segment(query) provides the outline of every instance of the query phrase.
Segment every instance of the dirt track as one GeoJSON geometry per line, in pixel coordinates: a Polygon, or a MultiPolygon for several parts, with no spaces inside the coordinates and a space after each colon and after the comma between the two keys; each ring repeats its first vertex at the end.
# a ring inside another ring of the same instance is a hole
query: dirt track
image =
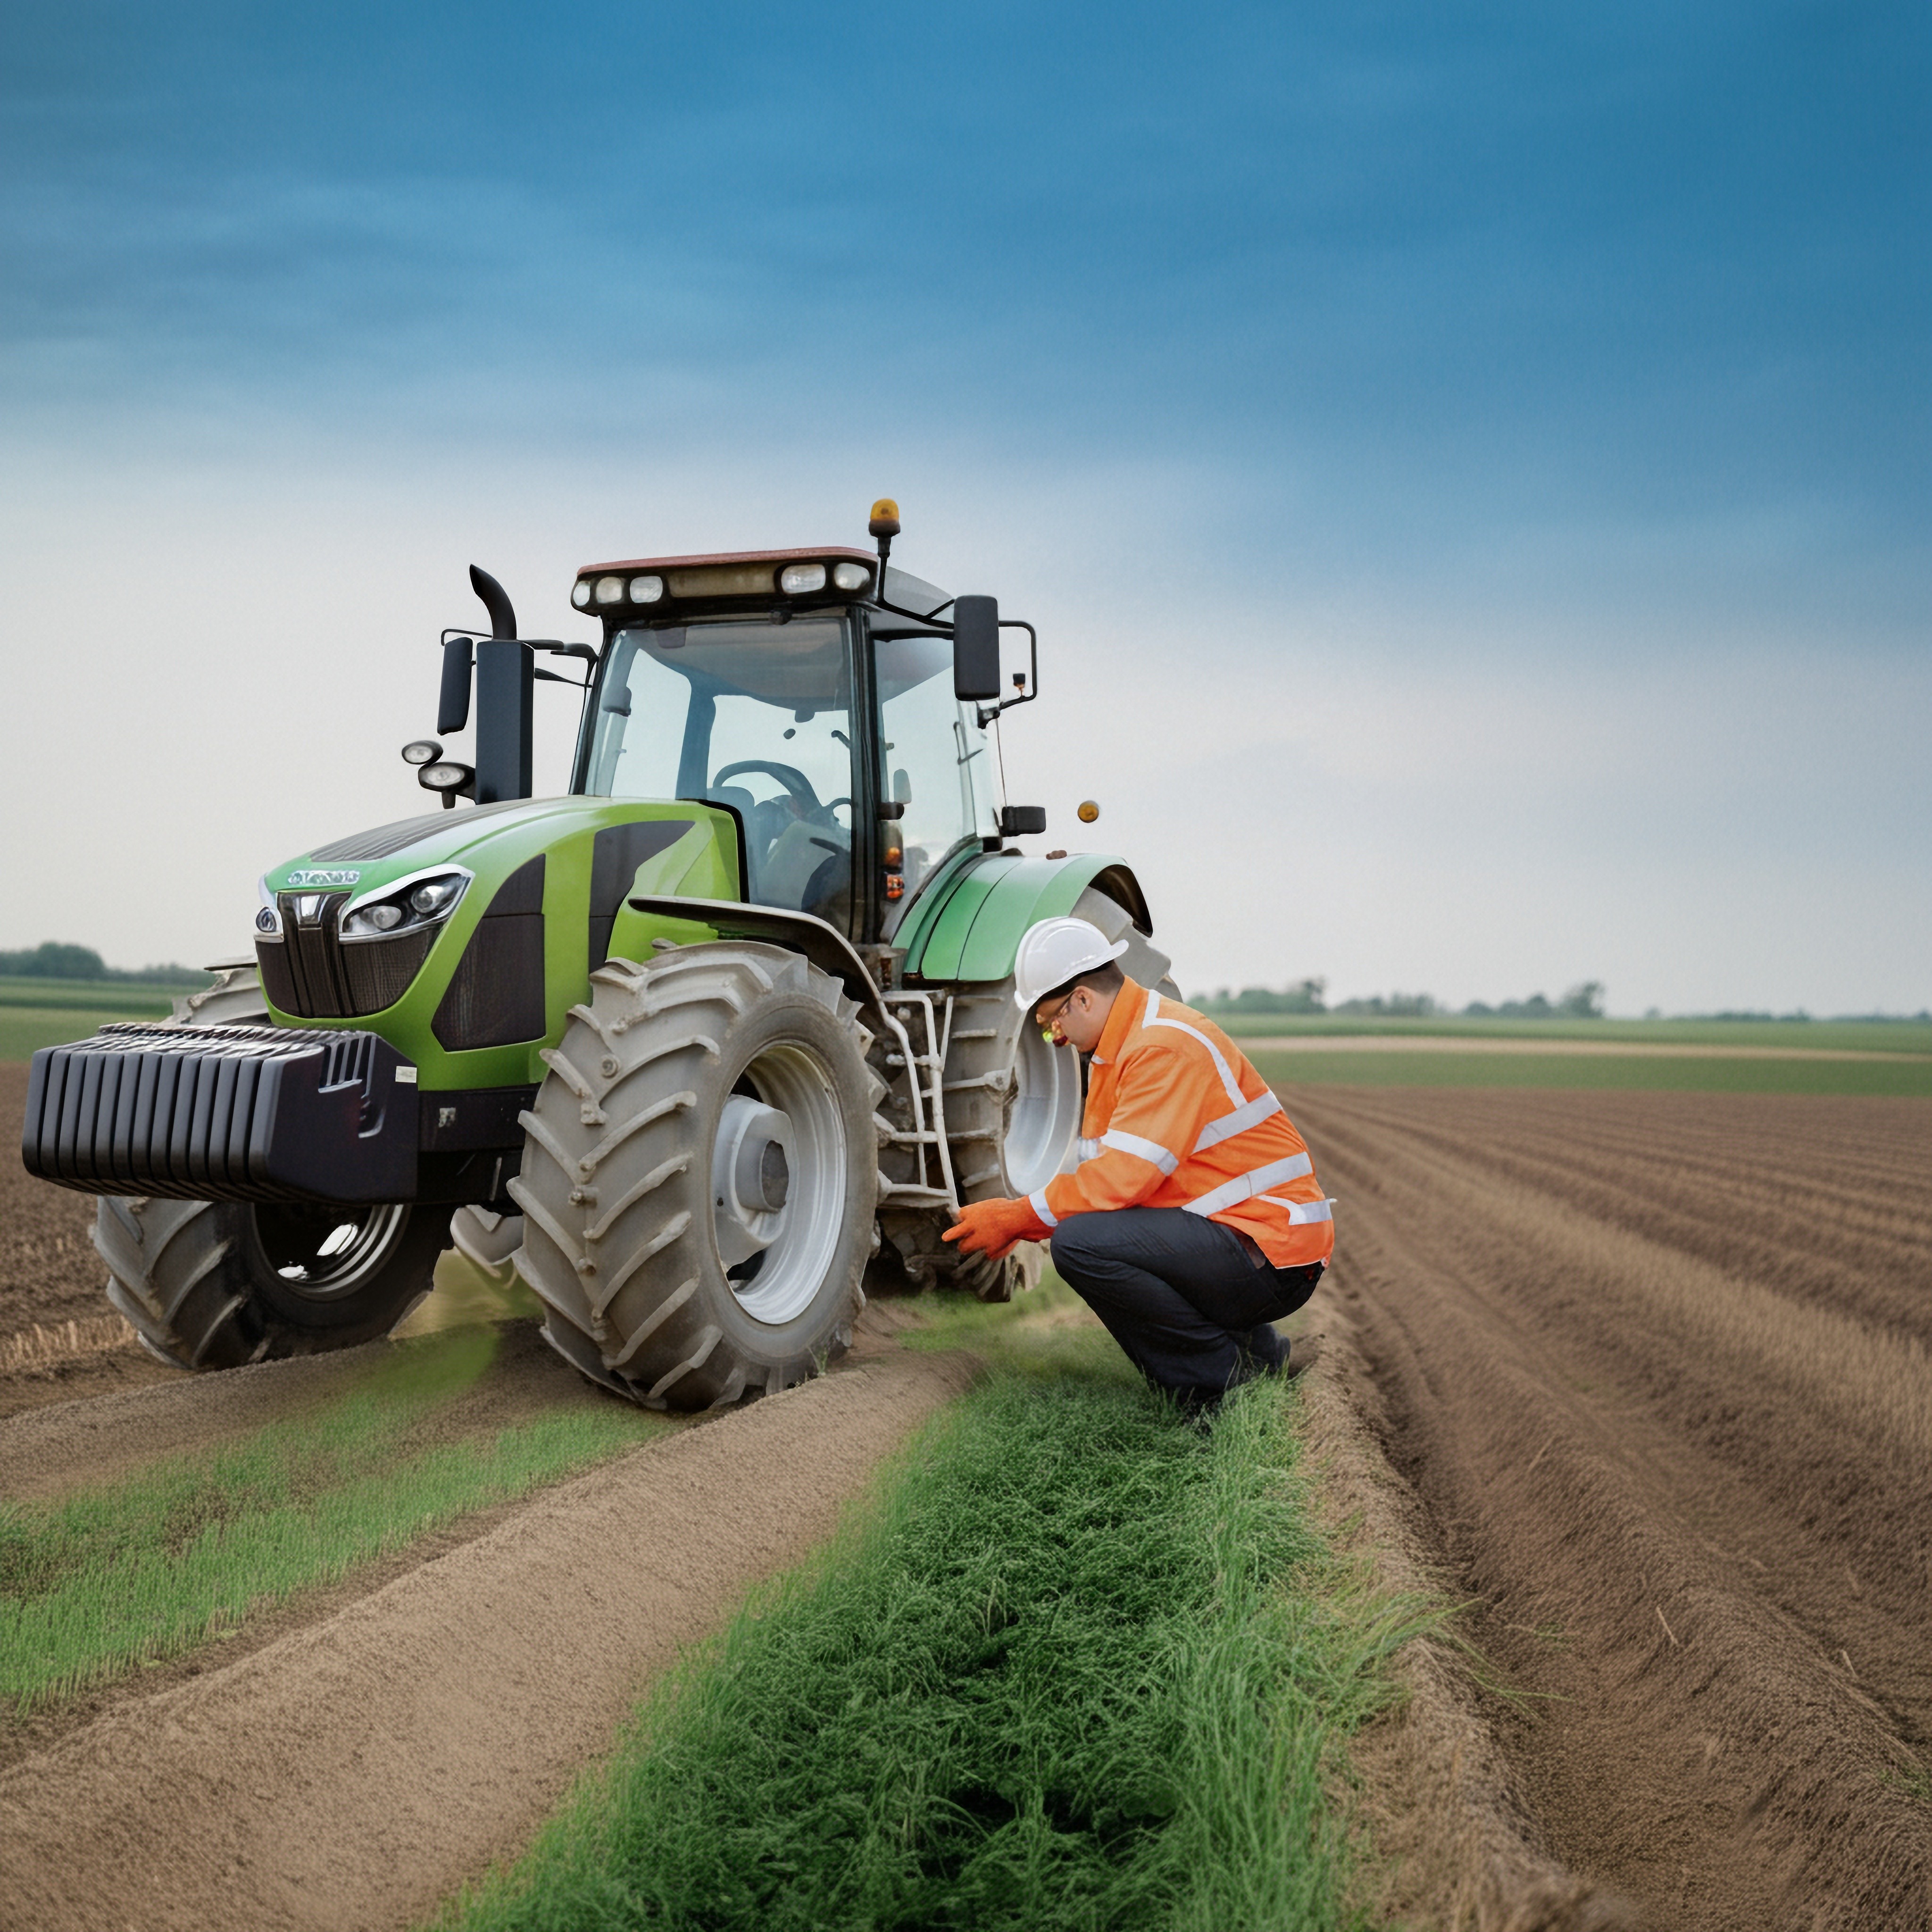
{"type": "Polygon", "coordinates": [[[1922,1929],[1932,1922],[1932,1102],[1799,1096],[1372,1089],[1328,1086],[1286,1090],[1337,1208],[1340,1261],[1330,1286],[1368,1366],[1367,1408],[1393,1462],[1420,1493],[1443,1562],[1481,1607],[1472,1634],[1526,1699],[1496,1720],[1550,1850],[1572,1870],[1631,1897],[1648,1928],[1922,1929]]]}
{"type": "Polygon", "coordinates": [[[489,1532],[232,1664],[121,1708],[0,1774],[0,1922],[52,1932],[125,1925],[205,1932],[406,1926],[430,1912],[447,1891],[521,1844],[585,1762],[607,1746],[638,1688],[728,1616],[748,1583],[800,1557],[824,1537],[880,1457],[968,1379],[964,1358],[894,1353],[662,1440],[538,1498],[489,1532]]]}

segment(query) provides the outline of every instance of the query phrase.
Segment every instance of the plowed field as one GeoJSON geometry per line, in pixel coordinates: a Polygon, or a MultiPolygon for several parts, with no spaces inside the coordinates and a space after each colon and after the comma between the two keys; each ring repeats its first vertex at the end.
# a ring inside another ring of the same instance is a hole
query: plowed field
{"type": "MultiPolygon", "coordinates": [[[[1486,1709],[1539,1849],[1585,1880],[1634,1900],[1644,1928],[1882,1932],[1932,1922],[1932,1101],[1802,1095],[1298,1085],[1283,1089],[1338,1205],[1339,1262],[1308,1317],[1350,1331],[1333,1368],[1412,1492],[1425,1552],[1472,1605],[1467,1625],[1498,1689],[1486,1709]]],[[[956,1367],[876,1355],[862,1370],[646,1447],[585,1478],[448,1533],[282,1612],[223,1657],[193,1654],[16,1734],[0,1781],[0,1924],[401,1924],[526,1834],[676,1643],[716,1626],[746,1583],[817,1541],[879,1456],[959,1385],[956,1367]],[[306,1865],[262,1798],[280,1791],[318,1826],[306,1865]]],[[[1,1364],[0,1421],[0,1494],[35,1496],[247,1431],[291,1402],[324,1402],[358,1364],[345,1358],[276,1364],[198,1383],[81,1335],[66,1353],[1,1364]]],[[[85,1241],[88,1203],[26,1178],[0,1171],[0,1336],[100,1322],[100,1268],[85,1241]]],[[[521,1331],[472,1400],[498,1421],[536,1404],[597,1400],[521,1331]]],[[[22,1070],[0,1067],[0,1124],[13,1134],[22,1070]]]]}
{"type": "Polygon", "coordinates": [[[1437,1556],[1476,1604],[1472,1634],[1518,1696],[1493,1714],[1550,1850],[1570,1868],[1635,1900],[1646,1927],[1917,1929],[1932,1921],[1932,1102],[1810,1096],[1309,1088],[1284,1090],[1336,1206],[1340,1261],[1330,1284],[1367,1364],[1372,1416],[1390,1459],[1420,1496],[1437,1556]]]}

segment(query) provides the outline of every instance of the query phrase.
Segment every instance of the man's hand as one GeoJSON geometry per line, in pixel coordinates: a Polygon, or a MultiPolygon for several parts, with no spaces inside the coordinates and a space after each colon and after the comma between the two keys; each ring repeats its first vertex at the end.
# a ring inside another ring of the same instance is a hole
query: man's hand
{"type": "Polygon", "coordinates": [[[957,1243],[962,1254],[986,1253],[994,1262],[1002,1260],[1020,1240],[1042,1238],[1050,1232],[1026,1199],[996,1198],[968,1204],[960,1210],[956,1224],[944,1232],[941,1238],[950,1243],[957,1243]]]}

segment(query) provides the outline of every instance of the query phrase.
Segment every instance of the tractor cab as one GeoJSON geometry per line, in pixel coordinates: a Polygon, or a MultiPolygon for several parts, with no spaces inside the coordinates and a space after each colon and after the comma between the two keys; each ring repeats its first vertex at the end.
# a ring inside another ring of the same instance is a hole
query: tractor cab
{"type": "Polygon", "coordinates": [[[591,798],[701,800],[728,810],[740,829],[744,896],[753,903],[814,915],[861,944],[886,940],[920,884],[954,853],[999,842],[1000,827],[982,705],[958,692],[950,596],[934,585],[888,568],[883,602],[871,597],[879,562],[862,551],[833,549],[643,560],[591,566],[579,574],[572,602],[602,617],[605,635],[587,695],[572,790],[591,798]]]}

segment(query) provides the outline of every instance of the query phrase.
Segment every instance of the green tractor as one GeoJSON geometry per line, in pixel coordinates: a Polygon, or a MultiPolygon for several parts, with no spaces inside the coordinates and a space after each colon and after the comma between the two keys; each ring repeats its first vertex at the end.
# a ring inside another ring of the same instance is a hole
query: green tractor
{"type": "Polygon", "coordinates": [[[1167,984],[1141,886],[1124,862],[1100,855],[1027,856],[1007,842],[1044,830],[1044,812],[997,801],[987,726],[1037,693],[1037,637],[986,597],[952,596],[888,563],[898,512],[882,500],[869,524],[877,551],[840,546],[598,564],[578,573],[570,601],[603,627],[599,645],[522,640],[502,587],[472,569],[490,631],[446,632],[438,736],[404,749],[440,808],[322,844],[263,877],[252,961],[230,964],[167,1024],[122,1024],[34,1057],[23,1145],[32,1172],[100,1196],[95,1234],[113,1304],[165,1360],[200,1370],[352,1345],[386,1334],[430,1290],[438,1258],[452,1243],[485,1268],[515,1268],[544,1305],[546,1336],[584,1374],[634,1401],[691,1411],[795,1384],[843,1348],[866,1290],[952,1286],[1005,1300],[1038,1262],[961,1258],[939,1238],[961,1202],[1036,1189],[1070,1157],[1082,1108],[1079,1059],[1046,1040],[1013,1000],[1015,949],[1034,920],[1073,912],[1129,943],[1123,965],[1144,984],[1167,984]],[[532,796],[532,708],[538,681],[580,688],[582,718],[567,792],[532,796]],[[1031,639],[1030,669],[1003,680],[1001,631],[1031,639]],[[447,758],[440,739],[467,726],[474,691],[474,766],[447,758]]]}

